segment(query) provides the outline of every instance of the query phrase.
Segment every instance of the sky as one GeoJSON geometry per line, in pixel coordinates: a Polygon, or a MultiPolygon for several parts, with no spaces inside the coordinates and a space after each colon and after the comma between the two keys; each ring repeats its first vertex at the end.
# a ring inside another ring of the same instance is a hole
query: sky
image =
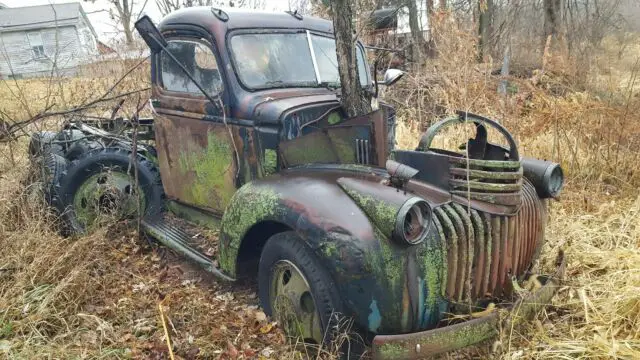
{"type": "MultiPolygon", "coordinates": [[[[108,11],[112,8],[108,0],[95,0],[94,2],[88,1],[76,1],[81,3],[84,10],[87,14],[92,25],[97,33],[100,40],[104,42],[110,42],[119,34],[115,26],[115,22],[111,20],[108,11]]],[[[43,5],[53,3],[69,3],[75,1],[69,0],[0,0],[0,2],[10,7],[17,7],[39,5],[43,5]]],[[[156,4],[155,0],[148,0],[144,9],[144,13],[150,16],[156,23],[160,20],[162,16],[156,4]]],[[[265,0],[266,6],[266,10],[272,10],[281,11],[288,10],[288,0],[265,0]]],[[[135,0],[134,8],[136,16],[145,0],[135,0]]]]}

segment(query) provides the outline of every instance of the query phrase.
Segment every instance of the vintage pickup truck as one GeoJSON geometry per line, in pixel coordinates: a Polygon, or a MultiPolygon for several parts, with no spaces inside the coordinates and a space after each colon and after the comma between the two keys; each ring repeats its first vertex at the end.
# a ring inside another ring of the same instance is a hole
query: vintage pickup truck
{"type": "MultiPolygon", "coordinates": [[[[335,323],[348,319],[377,359],[419,358],[477,343],[496,335],[501,327],[517,324],[550,300],[563,275],[564,259],[559,253],[556,273],[545,276],[531,273],[544,241],[548,199],[557,197],[564,183],[559,164],[522,157],[511,134],[496,121],[462,111],[433,124],[409,151],[394,149],[395,111],[381,101],[370,114],[348,119],[341,108],[338,70],[332,22],[291,12],[267,13],[200,7],[171,12],[156,27],[147,16],[139,19],[135,26],[150,48],[153,119],[135,119],[119,123],[125,130],[115,131],[113,122],[94,124],[75,120],[58,133],[34,133],[29,152],[48,168],[48,199],[63,218],[68,235],[89,232],[105,212],[124,217],[140,214],[143,231],[196,262],[225,282],[251,276],[257,279],[261,306],[292,336],[317,345],[335,338],[335,323]],[[475,124],[476,134],[455,152],[433,147],[433,138],[448,126],[464,123],[475,124]],[[219,229],[219,238],[196,240],[184,224],[219,229]],[[134,143],[131,137],[134,122],[153,141],[134,143]],[[489,130],[499,133],[507,145],[495,145],[486,139],[489,130]],[[202,249],[216,246],[215,258],[202,249]]],[[[403,75],[399,70],[388,70],[381,82],[370,72],[364,45],[358,41],[356,51],[360,85],[375,95],[377,86],[389,86],[403,75]]]]}

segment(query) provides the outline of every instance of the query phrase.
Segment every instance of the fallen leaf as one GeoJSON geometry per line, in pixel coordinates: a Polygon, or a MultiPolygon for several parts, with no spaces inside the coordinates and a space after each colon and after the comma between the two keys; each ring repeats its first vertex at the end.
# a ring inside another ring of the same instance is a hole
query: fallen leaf
{"type": "Polygon", "coordinates": [[[276,324],[276,322],[270,322],[272,323],[268,323],[260,328],[260,332],[263,334],[266,334],[270,332],[276,324]]]}
{"type": "Polygon", "coordinates": [[[237,349],[230,340],[227,340],[227,352],[226,352],[229,357],[233,359],[237,358],[239,355],[239,353],[237,349]]]}
{"type": "Polygon", "coordinates": [[[260,322],[263,322],[267,320],[267,318],[266,314],[262,311],[256,311],[255,314],[255,319],[260,322]]]}
{"type": "Polygon", "coordinates": [[[265,347],[260,353],[260,355],[265,357],[268,358],[274,353],[274,350],[269,346],[265,347]]]}

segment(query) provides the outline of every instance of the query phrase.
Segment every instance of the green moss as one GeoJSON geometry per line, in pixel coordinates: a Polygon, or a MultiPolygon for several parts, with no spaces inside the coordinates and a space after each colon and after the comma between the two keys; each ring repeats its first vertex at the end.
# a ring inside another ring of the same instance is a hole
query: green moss
{"type": "Polygon", "coordinates": [[[269,175],[277,172],[277,154],[276,150],[272,149],[265,149],[264,156],[264,160],[262,165],[264,174],[269,175]]]}
{"type": "Polygon", "coordinates": [[[217,199],[217,209],[224,209],[229,203],[235,191],[233,157],[233,149],[227,136],[220,136],[210,131],[207,136],[207,147],[203,150],[196,147],[187,147],[178,156],[178,170],[184,178],[196,177],[190,182],[186,192],[194,205],[206,206],[210,207],[212,197],[217,199]]]}
{"type": "Polygon", "coordinates": [[[244,234],[254,225],[262,220],[272,218],[276,214],[279,203],[279,197],[276,192],[269,188],[263,187],[257,187],[250,183],[237,190],[239,191],[234,195],[233,200],[227,208],[222,219],[222,231],[228,240],[226,244],[222,242],[220,244],[220,262],[222,269],[232,276],[236,275],[236,257],[244,234]]]}
{"type": "Polygon", "coordinates": [[[354,143],[352,138],[350,139],[339,138],[333,137],[332,141],[334,148],[338,156],[340,163],[356,163],[355,148],[354,143]]]}
{"type": "Polygon", "coordinates": [[[321,244],[321,252],[328,258],[337,258],[339,254],[339,251],[337,246],[335,242],[328,241],[321,244]]]}
{"type": "Polygon", "coordinates": [[[334,125],[342,121],[342,118],[338,112],[333,112],[328,116],[327,121],[330,125],[334,125]]]}
{"type": "Polygon", "coordinates": [[[343,187],[347,193],[365,212],[373,222],[374,225],[381,231],[383,235],[389,238],[392,236],[395,225],[396,217],[399,209],[396,207],[386,202],[369,195],[364,195],[347,187],[343,187]]]}
{"type": "Polygon", "coordinates": [[[380,354],[382,358],[387,359],[406,358],[410,353],[409,349],[404,347],[401,345],[394,343],[386,343],[381,345],[379,349],[380,354]]]}
{"type": "Polygon", "coordinates": [[[317,132],[295,139],[287,146],[281,149],[283,156],[288,166],[294,166],[313,163],[334,163],[338,162],[338,157],[334,150],[330,139],[326,134],[317,132]]]}
{"type": "Polygon", "coordinates": [[[421,252],[422,270],[426,288],[426,297],[424,301],[425,312],[430,325],[439,320],[440,316],[439,311],[441,302],[444,301],[444,294],[446,283],[446,266],[441,247],[439,243],[438,238],[434,232],[430,232],[425,241],[421,252]]]}

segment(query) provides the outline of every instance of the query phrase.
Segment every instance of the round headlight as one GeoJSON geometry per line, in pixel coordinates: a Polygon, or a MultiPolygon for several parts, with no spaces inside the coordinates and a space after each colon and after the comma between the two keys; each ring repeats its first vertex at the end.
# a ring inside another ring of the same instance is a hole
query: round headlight
{"type": "Polygon", "coordinates": [[[432,212],[431,208],[426,201],[420,198],[415,197],[406,201],[402,206],[398,212],[394,232],[394,239],[399,242],[406,244],[413,245],[417,244],[423,241],[430,227],[432,218],[432,212]]]}
{"type": "Polygon", "coordinates": [[[555,166],[549,166],[546,170],[544,176],[545,183],[547,188],[549,195],[553,197],[557,197],[562,189],[564,182],[564,178],[562,169],[559,164],[555,164],[555,166]]]}

